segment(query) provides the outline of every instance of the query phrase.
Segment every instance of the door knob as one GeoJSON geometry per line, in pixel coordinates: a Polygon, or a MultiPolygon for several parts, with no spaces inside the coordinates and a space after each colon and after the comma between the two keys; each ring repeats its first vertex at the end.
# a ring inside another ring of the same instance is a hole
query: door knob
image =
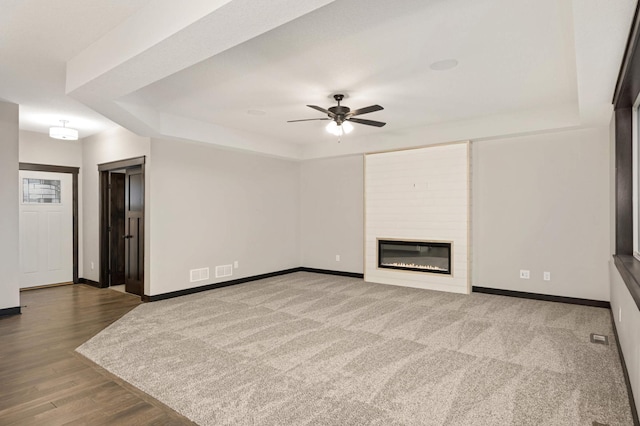
{"type": "Polygon", "coordinates": [[[126,239],[130,239],[134,237],[131,235],[124,235],[123,238],[126,239]]]}

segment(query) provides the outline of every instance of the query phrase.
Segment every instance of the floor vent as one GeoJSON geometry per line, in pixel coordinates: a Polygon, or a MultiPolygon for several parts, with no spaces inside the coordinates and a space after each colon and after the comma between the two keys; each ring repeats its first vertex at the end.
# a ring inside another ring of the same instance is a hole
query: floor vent
{"type": "Polygon", "coordinates": [[[215,271],[215,277],[217,278],[230,276],[232,275],[233,265],[219,265],[221,266],[216,266],[215,271]]]}
{"type": "Polygon", "coordinates": [[[592,333],[591,332],[590,339],[591,343],[593,343],[607,345],[609,344],[608,340],[608,336],[592,333]]]}
{"type": "Polygon", "coordinates": [[[202,269],[198,269],[190,270],[190,282],[193,282],[205,280],[209,279],[209,268],[200,268],[202,269]]]}

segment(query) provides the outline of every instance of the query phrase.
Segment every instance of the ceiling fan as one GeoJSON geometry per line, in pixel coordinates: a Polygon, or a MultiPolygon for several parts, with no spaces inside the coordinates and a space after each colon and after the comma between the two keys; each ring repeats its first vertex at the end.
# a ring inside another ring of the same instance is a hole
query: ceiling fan
{"type": "Polygon", "coordinates": [[[327,127],[327,131],[338,136],[352,132],[353,126],[349,123],[355,123],[378,127],[383,127],[386,123],[378,121],[356,118],[356,116],[382,110],[385,109],[379,105],[374,105],[354,110],[352,110],[348,107],[341,105],[341,101],[345,98],[343,94],[336,94],[332,97],[337,101],[337,106],[330,107],[328,110],[318,106],[312,105],[307,105],[308,107],[327,114],[328,118],[318,118],[295,120],[291,120],[287,122],[315,121],[318,120],[331,120],[327,127]]]}

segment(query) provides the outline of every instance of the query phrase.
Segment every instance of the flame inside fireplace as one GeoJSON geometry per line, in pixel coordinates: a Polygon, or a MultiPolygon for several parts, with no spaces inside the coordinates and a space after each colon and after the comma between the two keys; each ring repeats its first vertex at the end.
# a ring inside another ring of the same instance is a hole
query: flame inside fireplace
{"type": "Polygon", "coordinates": [[[424,265],[412,263],[394,262],[383,262],[381,266],[386,266],[402,268],[409,268],[427,270],[444,271],[448,271],[447,269],[432,265],[424,265]]]}

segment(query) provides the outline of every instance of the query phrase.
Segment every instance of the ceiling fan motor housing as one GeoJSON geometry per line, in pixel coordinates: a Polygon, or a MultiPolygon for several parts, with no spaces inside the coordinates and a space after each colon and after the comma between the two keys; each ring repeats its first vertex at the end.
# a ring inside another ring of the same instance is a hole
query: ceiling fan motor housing
{"type": "MultiPolygon", "coordinates": [[[[350,112],[350,108],[345,106],[337,105],[339,106],[333,106],[328,109],[331,113],[335,114],[334,119],[338,125],[340,125],[345,121],[346,115],[350,112]]],[[[327,116],[331,117],[331,114],[327,116]]]]}

